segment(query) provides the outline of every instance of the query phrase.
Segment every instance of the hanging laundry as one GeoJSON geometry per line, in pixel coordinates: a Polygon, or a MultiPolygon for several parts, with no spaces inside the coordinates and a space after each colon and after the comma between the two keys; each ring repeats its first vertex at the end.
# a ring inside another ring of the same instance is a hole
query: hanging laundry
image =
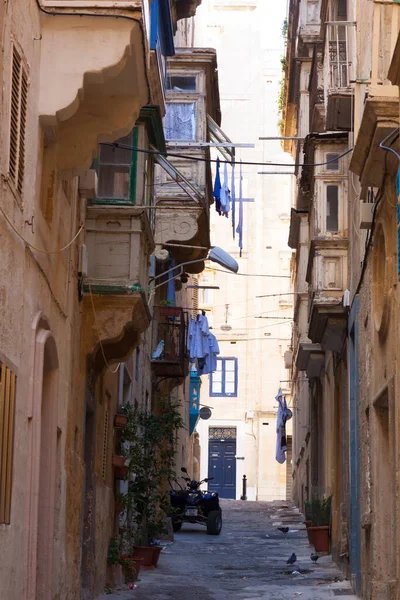
{"type": "Polygon", "coordinates": [[[204,359],[209,352],[209,344],[208,337],[210,333],[208,325],[207,317],[203,315],[199,315],[194,319],[190,319],[189,323],[188,332],[187,348],[188,348],[190,362],[194,362],[198,359],[204,359]]]}
{"type": "Polygon", "coordinates": [[[220,163],[219,158],[217,158],[216,169],[216,173],[214,185],[213,195],[215,199],[216,206],[216,210],[220,215],[221,213],[221,190],[220,169],[220,163]]]}
{"type": "Polygon", "coordinates": [[[231,191],[232,213],[232,221],[233,239],[235,239],[235,204],[236,200],[235,193],[235,164],[236,163],[232,162],[231,186],[231,191]]]}
{"type": "Polygon", "coordinates": [[[286,440],[286,422],[292,418],[292,412],[287,406],[286,400],[283,396],[282,390],[280,388],[277,395],[275,399],[278,401],[278,407],[276,431],[277,435],[276,446],[276,455],[275,457],[278,463],[283,464],[286,460],[287,443],[286,440]]]}
{"type": "Polygon", "coordinates": [[[239,235],[239,240],[238,244],[240,251],[240,257],[242,257],[243,241],[243,205],[242,182],[242,165],[240,162],[240,173],[239,196],[239,212],[238,225],[236,231],[239,235]]]}
{"type": "Polygon", "coordinates": [[[199,315],[194,319],[190,319],[188,329],[187,347],[189,355],[190,362],[195,363],[198,375],[208,374],[216,370],[217,363],[216,356],[220,353],[218,343],[214,335],[209,330],[208,321],[206,315],[199,315]]]}
{"type": "Polygon", "coordinates": [[[224,176],[223,183],[221,188],[220,197],[221,210],[221,214],[227,217],[229,216],[231,197],[230,191],[228,185],[228,176],[227,163],[225,160],[224,167],[224,176]]]}
{"type": "Polygon", "coordinates": [[[209,342],[209,352],[205,358],[205,361],[203,366],[198,365],[197,371],[197,375],[203,375],[211,373],[216,371],[217,365],[217,356],[220,352],[218,343],[216,338],[214,334],[210,333],[208,338],[209,342]]]}

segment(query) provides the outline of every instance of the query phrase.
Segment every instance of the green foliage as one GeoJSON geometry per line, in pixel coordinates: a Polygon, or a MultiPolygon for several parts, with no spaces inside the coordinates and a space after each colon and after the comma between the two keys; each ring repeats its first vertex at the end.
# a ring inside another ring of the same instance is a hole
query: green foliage
{"type": "Polygon", "coordinates": [[[110,541],[108,550],[107,563],[110,565],[118,565],[120,562],[120,552],[119,543],[117,539],[113,537],[110,541]]]}
{"type": "Polygon", "coordinates": [[[157,413],[150,413],[129,404],[126,405],[127,423],[122,431],[121,440],[124,455],[128,460],[130,478],[128,492],[122,496],[125,508],[126,522],[124,539],[125,545],[129,551],[135,545],[148,545],[160,533],[164,530],[164,519],[168,509],[168,494],[166,490],[168,480],[174,478],[175,454],[175,443],[178,430],[184,426],[179,411],[180,404],[164,397],[159,397],[156,402],[157,408],[157,413]]]}
{"type": "MultiPolygon", "coordinates": [[[[282,70],[282,77],[279,83],[279,92],[277,101],[278,109],[278,114],[282,113],[284,107],[285,95],[285,83],[288,71],[288,67],[286,55],[282,55],[280,59],[282,70]]],[[[287,46],[288,30],[288,21],[286,17],[282,25],[281,30],[282,36],[284,39],[285,48],[287,46]]],[[[284,124],[282,119],[280,119],[278,124],[281,135],[283,134],[284,124]]]]}
{"type": "Polygon", "coordinates": [[[174,302],[170,300],[162,300],[159,302],[160,306],[174,306],[174,302]]]}
{"type": "Polygon", "coordinates": [[[288,30],[288,20],[289,19],[285,18],[282,24],[281,31],[281,33],[285,43],[285,45],[287,44],[288,30]]]}
{"type": "Polygon", "coordinates": [[[305,515],[306,519],[312,521],[311,526],[329,526],[331,518],[331,508],[332,496],[325,498],[319,498],[315,497],[310,501],[305,501],[305,515]]]}

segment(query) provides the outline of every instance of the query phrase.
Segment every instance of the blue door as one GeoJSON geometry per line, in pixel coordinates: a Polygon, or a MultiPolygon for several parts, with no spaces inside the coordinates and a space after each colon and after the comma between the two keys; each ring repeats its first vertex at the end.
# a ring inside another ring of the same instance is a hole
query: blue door
{"type": "Polygon", "coordinates": [[[236,440],[217,440],[209,439],[209,456],[208,477],[215,478],[207,484],[209,490],[217,492],[221,498],[236,499],[236,440]]]}

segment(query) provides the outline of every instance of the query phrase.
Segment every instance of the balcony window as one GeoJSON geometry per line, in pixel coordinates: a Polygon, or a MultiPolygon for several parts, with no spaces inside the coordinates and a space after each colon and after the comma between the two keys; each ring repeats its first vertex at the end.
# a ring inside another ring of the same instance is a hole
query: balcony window
{"type": "Polygon", "coordinates": [[[196,92],[196,76],[171,75],[167,77],[167,90],[173,92],[182,92],[186,93],[191,92],[196,92]]]}
{"type": "Polygon", "coordinates": [[[339,190],[337,185],[326,185],[326,232],[337,233],[339,229],[339,190]]]}
{"type": "Polygon", "coordinates": [[[210,396],[228,396],[237,397],[238,380],[238,358],[228,357],[226,358],[217,358],[217,367],[216,371],[210,374],[210,396]]]}
{"type": "Polygon", "coordinates": [[[160,306],[154,308],[152,351],[151,359],[153,368],[156,375],[162,377],[181,377],[188,375],[188,363],[186,359],[186,347],[185,343],[187,326],[187,315],[181,308],[173,306],[160,306]]]}
{"type": "Polygon", "coordinates": [[[324,162],[327,162],[326,166],[326,170],[329,171],[339,171],[339,154],[335,153],[327,153],[326,156],[326,161],[324,162]]]}
{"type": "MultiPolygon", "coordinates": [[[[104,145],[100,145],[99,150],[99,156],[96,164],[98,175],[98,192],[97,197],[93,202],[99,204],[135,204],[136,200],[137,152],[128,149],[120,148],[104,145]]],[[[130,134],[116,141],[120,144],[128,146],[136,146],[138,143],[138,128],[136,127],[130,134]]]]}
{"type": "Polygon", "coordinates": [[[175,140],[194,141],[196,138],[196,102],[168,102],[166,106],[165,127],[165,138],[168,140],[175,140]]]}

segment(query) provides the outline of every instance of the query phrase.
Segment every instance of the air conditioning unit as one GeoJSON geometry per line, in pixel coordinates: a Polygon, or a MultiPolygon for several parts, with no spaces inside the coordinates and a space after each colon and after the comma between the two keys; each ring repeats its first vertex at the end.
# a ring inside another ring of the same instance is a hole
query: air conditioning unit
{"type": "Polygon", "coordinates": [[[254,419],[255,414],[254,411],[247,411],[246,414],[246,420],[250,420],[254,419]]]}
{"type": "Polygon", "coordinates": [[[368,203],[360,202],[360,229],[370,229],[372,225],[373,216],[375,205],[375,203],[368,203]]]}

